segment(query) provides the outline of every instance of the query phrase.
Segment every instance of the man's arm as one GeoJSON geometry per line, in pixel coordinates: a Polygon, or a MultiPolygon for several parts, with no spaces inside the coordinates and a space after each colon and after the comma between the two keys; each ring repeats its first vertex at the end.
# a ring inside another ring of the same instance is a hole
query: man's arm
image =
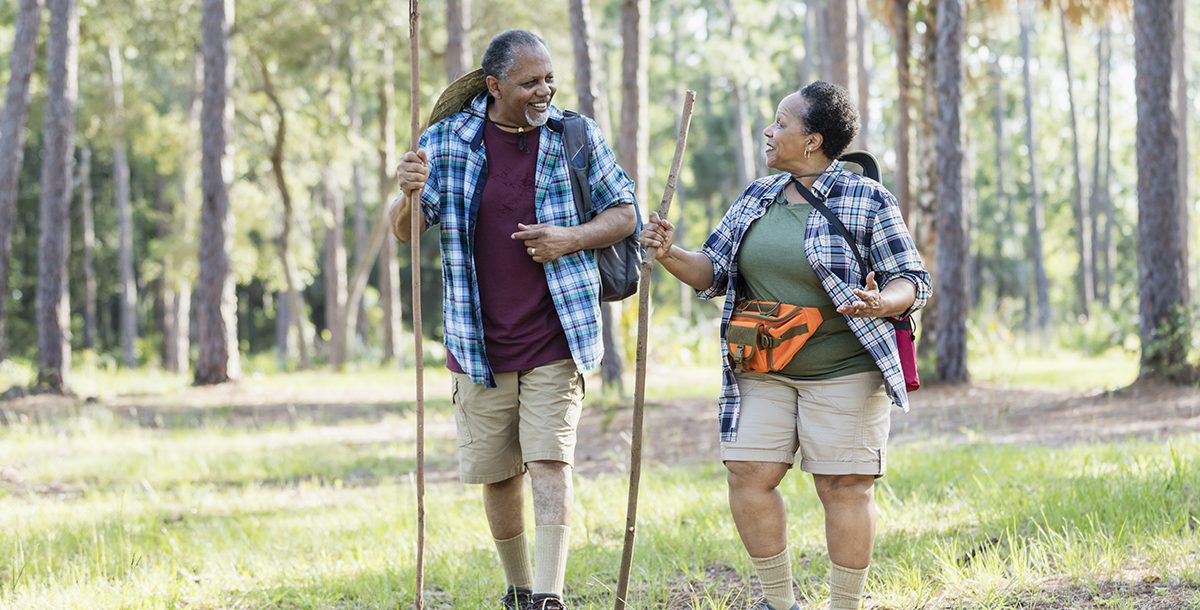
{"type": "Polygon", "coordinates": [[[547,263],[567,254],[583,250],[602,248],[615,244],[634,232],[637,225],[636,211],[633,205],[616,205],[605,210],[586,223],[570,227],[545,224],[517,225],[518,231],[512,234],[512,239],[524,241],[527,253],[537,262],[547,263]]]}
{"type": "MultiPolygon", "coordinates": [[[[396,170],[396,175],[400,191],[390,204],[388,210],[391,229],[394,236],[403,244],[412,240],[412,203],[410,193],[415,192],[418,205],[430,173],[427,152],[423,149],[415,153],[408,151],[402,158],[396,170]]],[[[428,229],[428,223],[422,218],[424,228],[428,229]]]]}

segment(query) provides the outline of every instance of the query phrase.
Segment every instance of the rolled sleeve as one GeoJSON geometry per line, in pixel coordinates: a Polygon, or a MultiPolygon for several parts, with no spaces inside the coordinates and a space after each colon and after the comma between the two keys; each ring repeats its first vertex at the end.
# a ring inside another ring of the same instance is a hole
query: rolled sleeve
{"type": "Polygon", "coordinates": [[[912,305],[901,317],[906,317],[925,306],[932,293],[929,275],[925,268],[920,254],[903,219],[895,199],[891,194],[886,192],[885,200],[876,213],[872,227],[870,252],[872,267],[881,275],[880,282],[881,290],[896,279],[905,279],[915,286],[916,297],[912,305]]]}

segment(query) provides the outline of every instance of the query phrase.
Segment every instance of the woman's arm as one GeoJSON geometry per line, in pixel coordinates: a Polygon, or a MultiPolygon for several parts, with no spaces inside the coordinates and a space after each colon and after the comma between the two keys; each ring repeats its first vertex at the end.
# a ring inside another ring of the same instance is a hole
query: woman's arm
{"type": "Polygon", "coordinates": [[[673,245],[674,225],[668,221],[659,217],[657,213],[652,213],[648,222],[641,233],[641,244],[648,248],[656,249],[656,258],[666,270],[686,284],[697,290],[705,290],[712,286],[714,278],[712,261],[708,256],[700,252],[692,252],[673,245]]]}

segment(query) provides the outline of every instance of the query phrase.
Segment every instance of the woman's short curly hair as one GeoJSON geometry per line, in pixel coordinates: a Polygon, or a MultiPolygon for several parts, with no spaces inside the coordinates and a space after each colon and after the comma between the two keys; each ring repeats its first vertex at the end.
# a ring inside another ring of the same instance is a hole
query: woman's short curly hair
{"type": "Polygon", "coordinates": [[[816,81],[800,89],[799,93],[808,103],[808,109],[803,119],[806,130],[812,133],[820,133],[823,137],[822,151],[829,159],[837,159],[845,150],[858,133],[859,127],[859,116],[846,88],[824,81],[816,81]]]}

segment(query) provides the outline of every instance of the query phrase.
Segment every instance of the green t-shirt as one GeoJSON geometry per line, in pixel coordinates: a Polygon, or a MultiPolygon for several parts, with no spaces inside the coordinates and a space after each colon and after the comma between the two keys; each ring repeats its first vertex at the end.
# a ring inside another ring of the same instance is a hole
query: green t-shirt
{"type": "MultiPolygon", "coordinates": [[[[806,203],[787,203],[782,195],[749,228],[740,245],[738,253],[738,271],[745,290],[738,298],[771,301],[807,307],[831,307],[832,302],[805,256],[803,244],[806,223],[814,208],[806,203]]],[[[843,315],[837,314],[825,320],[781,373],[788,377],[805,380],[829,379],[856,373],[877,370],[877,366],[850,329],[843,315]]]]}

